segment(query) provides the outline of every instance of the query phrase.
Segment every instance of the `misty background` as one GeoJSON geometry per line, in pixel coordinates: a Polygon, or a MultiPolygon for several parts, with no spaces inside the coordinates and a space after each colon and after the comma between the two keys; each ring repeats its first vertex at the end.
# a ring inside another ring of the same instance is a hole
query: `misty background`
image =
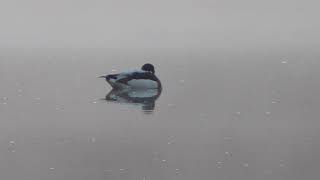
{"type": "Polygon", "coordinates": [[[58,0],[54,1],[44,0],[0,0],[0,49],[54,48],[169,48],[204,49],[208,48],[231,51],[276,50],[280,48],[284,50],[316,50],[319,46],[320,37],[319,33],[320,28],[318,7],[320,2],[309,0],[304,1],[300,0],[220,0],[165,0],[161,1],[147,0],[124,0],[120,1],[112,0],[105,1],[99,0],[58,0]]]}

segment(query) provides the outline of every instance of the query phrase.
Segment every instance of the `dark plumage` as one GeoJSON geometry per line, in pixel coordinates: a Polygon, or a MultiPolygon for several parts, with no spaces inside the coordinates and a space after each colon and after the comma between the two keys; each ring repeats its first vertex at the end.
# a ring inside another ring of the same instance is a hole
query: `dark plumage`
{"type": "Polygon", "coordinates": [[[106,80],[113,88],[118,89],[128,88],[147,89],[158,89],[162,88],[160,80],[156,77],[155,72],[154,66],[153,65],[148,63],[149,64],[144,64],[141,69],[142,70],[138,70],[116,74],[112,74],[104,76],[101,76],[101,78],[105,78],[106,80]]]}

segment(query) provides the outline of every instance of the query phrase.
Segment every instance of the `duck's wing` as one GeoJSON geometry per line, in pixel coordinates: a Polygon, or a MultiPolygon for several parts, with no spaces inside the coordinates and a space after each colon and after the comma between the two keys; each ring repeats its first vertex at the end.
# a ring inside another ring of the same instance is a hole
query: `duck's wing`
{"type": "Polygon", "coordinates": [[[149,72],[139,71],[135,71],[137,72],[127,73],[121,74],[117,80],[118,83],[122,83],[128,85],[128,83],[130,80],[134,80],[135,78],[135,80],[144,79],[149,80],[158,81],[157,77],[153,74],[149,72]]]}

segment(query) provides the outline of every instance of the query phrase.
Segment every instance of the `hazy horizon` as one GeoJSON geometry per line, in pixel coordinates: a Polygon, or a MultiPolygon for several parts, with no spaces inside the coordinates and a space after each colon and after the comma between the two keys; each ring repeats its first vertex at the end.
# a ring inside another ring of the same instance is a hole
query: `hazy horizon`
{"type": "Polygon", "coordinates": [[[142,48],[180,48],[195,49],[199,48],[255,51],[261,49],[298,48],[315,49],[320,47],[320,37],[319,33],[320,27],[318,7],[320,3],[315,1],[296,1],[282,0],[260,1],[246,0],[240,1],[234,0],[224,1],[220,0],[212,1],[183,1],[179,0],[151,1],[142,0],[132,1],[101,1],[97,0],[89,1],[62,0],[54,1],[29,0],[25,1],[4,0],[1,4],[0,11],[0,22],[1,27],[0,36],[0,49],[39,48],[142,48]]]}

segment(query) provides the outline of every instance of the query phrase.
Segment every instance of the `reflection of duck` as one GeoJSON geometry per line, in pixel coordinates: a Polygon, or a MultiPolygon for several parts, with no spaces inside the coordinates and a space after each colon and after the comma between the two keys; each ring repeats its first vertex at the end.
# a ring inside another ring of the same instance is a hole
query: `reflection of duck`
{"type": "Polygon", "coordinates": [[[141,69],[142,70],[138,70],[116,74],[112,74],[103,76],[100,76],[100,78],[105,78],[108,83],[115,89],[129,89],[127,88],[136,89],[161,89],[161,84],[160,80],[156,77],[155,72],[154,66],[151,64],[144,64],[141,69]]]}
{"type": "Polygon", "coordinates": [[[106,96],[106,100],[108,101],[120,103],[133,104],[138,105],[142,105],[142,110],[145,112],[149,112],[154,110],[155,106],[155,102],[159,97],[161,94],[161,89],[147,89],[143,90],[121,89],[112,89],[106,96]]]}

